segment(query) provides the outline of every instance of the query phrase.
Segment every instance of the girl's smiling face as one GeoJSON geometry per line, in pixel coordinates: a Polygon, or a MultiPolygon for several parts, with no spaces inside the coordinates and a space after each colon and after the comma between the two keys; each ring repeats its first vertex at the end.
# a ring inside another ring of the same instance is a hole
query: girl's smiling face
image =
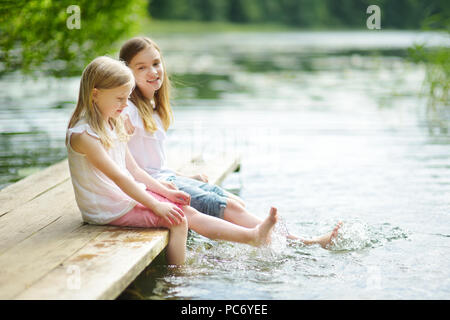
{"type": "Polygon", "coordinates": [[[93,88],[93,99],[95,103],[99,109],[103,117],[106,121],[110,118],[117,118],[121,113],[126,106],[127,108],[127,101],[133,89],[130,85],[127,84],[122,86],[110,89],[101,89],[93,88]]]}
{"type": "Polygon", "coordinates": [[[160,54],[154,47],[147,47],[134,56],[131,60],[129,66],[135,75],[136,84],[147,99],[152,99],[156,91],[161,88],[163,82],[164,70],[160,54]]]}

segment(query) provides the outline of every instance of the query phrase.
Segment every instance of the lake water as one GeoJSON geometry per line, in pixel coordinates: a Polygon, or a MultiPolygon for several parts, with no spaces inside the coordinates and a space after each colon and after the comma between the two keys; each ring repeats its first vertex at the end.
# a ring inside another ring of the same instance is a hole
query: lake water
{"type": "MultiPolygon", "coordinates": [[[[265,216],[271,206],[276,206],[281,217],[271,247],[261,249],[244,245],[210,240],[191,232],[188,241],[187,265],[181,268],[166,267],[159,258],[119,298],[177,299],[448,299],[450,295],[450,134],[427,119],[426,97],[420,97],[425,69],[406,60],[406,48],[416,42],[450,44],[449,38],[436,33],[381,32],[233,33],[228,34],[156,36],[177,89],[174,103],[175,123],[169,134],[169,146],[193,153],[203,152],[205,159],[225,153],[236,152],[242,155],[241,171],[226,178],[223,186],[237,193],[246,201],[248,210],[261,217],[265,216]],[[312,237],[329,231],[339,220],[344,224],[333,250],[325,250],[317,246],[304,247],[287,243],[282,236],[284,228],[301,237],[312,237]]],[[[11,75],[0,79],[0,142],[0,183],[1,187],[65,157],[64,138],[65,127],[77,96],[79,78],[30,80],[11,75]]]]}

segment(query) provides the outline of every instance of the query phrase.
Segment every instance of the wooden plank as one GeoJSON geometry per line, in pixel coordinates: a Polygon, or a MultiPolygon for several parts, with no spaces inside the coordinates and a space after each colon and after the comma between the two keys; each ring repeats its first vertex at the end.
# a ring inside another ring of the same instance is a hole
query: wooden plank
{"type": "Polygon", "coordinates": [[[84,225],[81,220],[79,212],[75,207],[55,221],[5,252],[0,257],[0,299],[10,299],[14,297],[37,281],[85,245],[93,238],[97,236],[105,229],[101,227],[84,225]]]}
{"type": "MultiPolygon", "coordinates": [[[[0,256],[0,298],[5,299],[17,298],[22,299],[55,299],[59,298],[72,299],[112,299],[118,296],[123,290],[152,260],[166,245],[168,237],[168,230],[136,229],[122,230],[116,234],[110,232],[118,227],[106,226],[95,226],[82,224],[80,214],[76,205],[70,180],[53,188],[0,218],[0,227],[4,221],[6,226],[0,231],[1,238],[7,245],[2,246],[3,252],[0,256]],[[66,285],[71,276],[67,272],[72,266],[79,269],[81,277],[81,289],[73,290],[66,285]],[[131,247],[126,244],[136,242],[131,247]],[[90,263],[80,263],[85,260],[90,263]],[[3,235],[9,231],[10,235],[3,235]],[[110,243],[109,247],[104,245],[110,243]]],[[[237,164],[234,158],[223,158],[214,164],[219,169],[206,172],[210,177],[210,181],[218,181],[223,176],[220,171],[232,171],[237,164]]],[[[196,169],[209,169],[206,164],[194,163],[196,169]]],[[[187,172],[187,165],[182,171],[187,172]]]]}
{"type": "Polygon", "coordinates": [[[80,214],[76,205],[72,184],[69,179],[62,183],[42,194],[41,196],[29,201],[15,209],[12,210],[0,218],[0,258],[8,250],[31,236],[40,230],[48,226],[58,219],[65,215],[75,212],[78,222],[81,223],[80,214]]]}
{"type": "Polygon", "coordinates": [[[224,154],[213,159],[209,159],[206,162],[202,157],[195,158],[189,162],[180,167],[178,170],[185,174],[190,175],[197,173],[203,173],[207,175],[210,183],[220,185],[226,177],[228,175],[236,170],[239,166],[241,160],[239,155],[228,155],[224,154]]]}
{"type": "Polygon", "coordinates": [[[168,231],[163,229],[143,229],[115,228],[103,232],[75,254],[54,269],[40,280],[37,284],[14,298],[18,299],[114,299],[126,288],[165,247],[168,241],[168,231]]]}
{"type": "Polygon", "coordinates": [[[17,207],[24,204],[45,192],[70,178],[67,159],[64,160],[45,169],[29,176],[19,181],[0,190],[0,217],[17,207]]]}

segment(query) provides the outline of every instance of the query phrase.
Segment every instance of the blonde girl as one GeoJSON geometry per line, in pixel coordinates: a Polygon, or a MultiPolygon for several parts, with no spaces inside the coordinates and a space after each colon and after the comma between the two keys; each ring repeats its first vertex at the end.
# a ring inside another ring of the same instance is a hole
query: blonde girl
{"type": "MultiPolygon", "coordinates": [[[[254,228],[260,225],[263,221],[246,210],[244,202],[238,197],[217,186],[207,183],[207,177],[202,174],[189,177],[165,167],[164,141],[166,137],[166,132],[171,124],[173,115],[170,103],[170,84],[160,49],[156,43],[147,37],[135,37],[124,43],[120,51],[120,60],[124,61],[132,70],[136,80],[136,86],[130,96],[129,107],[124,111],[127,116],[125,122],[128,132],[132,135],[128,143],[131,152],[139,165],[148,173],[170,188],[183,190],[191,196],[191,205],[205,216],[220,218],[215,220],[220,225],[225,221],[235,225],[247,228],[254,228]]],[[[310,240],[300,239],[293,235],[287,235],[288,239],[299,240],[304,244],[319,244],[323,247],[327,246],[336,235],[340,224],[338,224],[333,231],[323,236],[310,240]]],[[[196,230],[200,222],[187,216],[190,229],[196,230]]],[[[210,231],[214,230],[218,225],[210,225],[210,231]]],[[[272,208],[271,212],[276,213],[276,209],[272,208]]]]}
{"type": "Polygon", "coordinates": [[[168,263],[179,265],[184,264],[187,233],[187,224],[181,206],[190,202],[189,196],[182,192],[168,189],[139,168],[127,148],[128,135],[125,130],[120,114],[126,106],[128,97],[135,85],[133,74],[123,63],[108,57],[98,57],[89,64],[83,72],[80,85],[78,102],[69,122],[66,138],[69,165],[76,201],[85,222],[93,224],[144,227],[164,227],[170,229],[170,238],[166,253],[168,263]]]}
{"type": "Polygon", "coordinates": [[[271,231],[276,221],[275,210],[261,224],[254,228],[243,228],[224,221],[220,224],[215,223],[216,218],[202,215],[189,205],[190,196],[182,191],[167,187],[149,175],[137,165],[127,146],[128,135],[125,131],[121,114],[127,105],[127,100],[135,85],[133,74],[125,64],[107,57],[99,57],[90,63],[83,72],[78,102],[68,126],[66,142],[70,170],[77,203],[84,221],[88,223],[138,227],[164,227],[170,229],[170,238],[167,250],[167,259],[170,264],[184,264],[187,230],[186,216],[198,225],[197,232],[211,238],[240,242],[258,246],[269,242],[271,231]],[[218,226],[211,229],[211,225],[218,226]]]}

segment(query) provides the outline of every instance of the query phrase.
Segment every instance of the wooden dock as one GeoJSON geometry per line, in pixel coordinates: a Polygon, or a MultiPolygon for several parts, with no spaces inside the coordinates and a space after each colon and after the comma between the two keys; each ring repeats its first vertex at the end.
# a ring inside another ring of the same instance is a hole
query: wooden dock
{"type": "MultiPolygon", "coordinates": [[[[168,231],[164,229],[126,228],[121,227],[88,225],[82,222],[80,213],[75,201],[67,160],[64,160],[5,188],[0,191],[0,299],[115,299],[167,245],[168,231]]],[[[235,155],[219,157],[206,163],[198,157],[190,160],[182,157],[169,155],[170,167],[175,168],[184,173],[202,172],[208,175],[210,182],[220,184],[228,174],[238,169],[241,160],[235,155]]]]}

